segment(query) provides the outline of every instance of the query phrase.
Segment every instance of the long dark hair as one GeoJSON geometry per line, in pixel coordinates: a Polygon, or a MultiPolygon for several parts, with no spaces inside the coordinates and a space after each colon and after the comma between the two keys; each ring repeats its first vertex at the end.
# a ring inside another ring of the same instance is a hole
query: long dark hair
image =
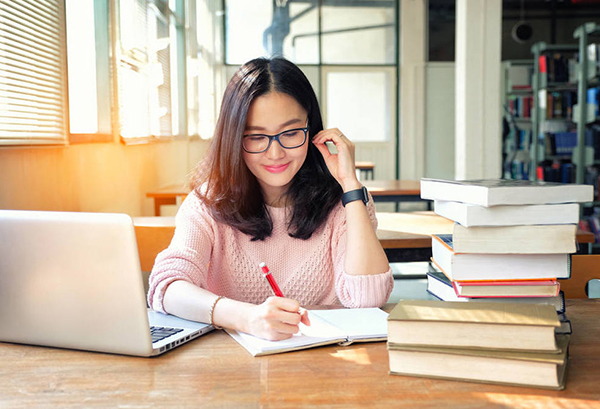
{"type": "Polygon", "coordinates": [[[307,240],[319,226],[324,222],[335,205],[339,203],[342,192],[341,187],[329,172],[322,156],[310,140],[323,129],[321,114],[316,96],[307,78],[297,66],[283,58],[258,58],[245,63],[234,75],[226,87],[212,142],[204,161],[200,163],[192,181],[192,187],[208,208],[214,219],[238,229],[242,232],[251,236],[253,240],[263,240],[271,235],[273,225],[257,180],[247,167],[242,155],[242,139],[246,124],[248,109],[255,98],[274,91],[287,94],[294,98],[308,113],[309,138],[307,158],[293,179],[286,196],[286,201],[293,209],[288,229],[290,236],[307,240]]]}

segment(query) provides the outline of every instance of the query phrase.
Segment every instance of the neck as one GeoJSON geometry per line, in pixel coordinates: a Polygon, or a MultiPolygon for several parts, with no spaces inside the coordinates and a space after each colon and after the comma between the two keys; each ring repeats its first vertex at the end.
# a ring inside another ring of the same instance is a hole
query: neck
{"type": "Polygon", "coordinates": [[[261,186],[262,191],[265,202],[268,206],[275,207],[285,207],[286,203],[287,186],[283,187],[261,186]]]}

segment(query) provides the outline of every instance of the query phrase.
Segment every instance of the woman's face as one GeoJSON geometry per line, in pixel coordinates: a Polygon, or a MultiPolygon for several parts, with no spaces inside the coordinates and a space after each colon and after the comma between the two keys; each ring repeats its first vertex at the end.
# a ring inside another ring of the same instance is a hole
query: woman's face
{"type": "MultiPolygon", "coordinates": [[[[277,206],[279,200],[286,192],[292,180],[303,164],[306,159],[310,135],[302,146],[292,149],[284,149],[276,140],[272,141],[267,151],[259,153],[250,153],[243,150],[243,158],[250,171],[257,179],[263,191],[267,204],[277,206]]],[[[271,92],[254,99],[249,108],[244,135],[257,134],[274,135],[284,131],[307,126],[307,113],[295,99],[287,94],[276,92],[271,92]]]]}

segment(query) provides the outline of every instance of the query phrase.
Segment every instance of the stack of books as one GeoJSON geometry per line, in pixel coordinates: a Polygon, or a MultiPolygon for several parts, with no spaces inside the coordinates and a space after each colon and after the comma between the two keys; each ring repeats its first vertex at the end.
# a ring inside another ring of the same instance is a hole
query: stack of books
{"type": "Polygon", "coordinates": [[[433,262],[442,273],[428,273],[428,292],[443,301],[484,302],[511,302],[552,305],[562,318],[562,324],[557,331],[571,333],[570,323],[565,313],[565,304],[558,280],[570,278],[570,254],[577,251],[576,235],[580,211],[578,203],[593,201],[593,187],[588,185],[565,184],[519,180],[488,180],[454,181],[435,179],[421,179],[421,198],[435,200],[434,209],[437,214],[455,221],[452,234],[432,236],[433,262]]]}
{"type": "Polygon", "coordinates": [[[452,303],[440,301],[408,300],[399,302],[388,316],[388,349],[391,374],[416,376],[556,389],[564,389],[570,335],[555,335],[555,328],[560,325],[554,309],[546,305],[489,303],[481,304],[452,303]]]}

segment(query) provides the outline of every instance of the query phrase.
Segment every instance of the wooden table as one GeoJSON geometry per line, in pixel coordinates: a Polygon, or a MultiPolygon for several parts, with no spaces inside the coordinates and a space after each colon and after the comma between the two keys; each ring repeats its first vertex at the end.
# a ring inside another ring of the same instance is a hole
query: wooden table
{"type": "MultiPolygon", "coordinates": [[[[432,255],[431,250],[431,234],[451,234],[454,222],[430,211],[421,211],[419,212],[405,212],[397,213],[377,212],[378,226],[377,234],[390,262],[429,261],[432,255]]],[[[579,254],[590,253],[591,245],[596,240],[592,233],[578,229],[576,238],[578,243],[589,245],[580,249],[579,254]]]]}
{"type": "MultiPolygon", "coordinates": [[[[395,213],[377,212],[378,226],[377,235],[386,253],[390,262],[429,261],[431,257],[431,234],[452,234],[453,222],[430,211],[395,213]]],[[[140,255],[143,264],[151,266],[156,255],[159,251],[167,247],[173,235],[175,224],[175,217],[140,217],[134,219],[140,255]]],[[[577,236],[578,243],[591,245],[594,241],[594,234],[578,229],[577,236]]]]}
{"type": "MultiPolygon", "coordinates": [[[[373,162],[365,161],[358,161],[356,162],[355,163],[355,167],[357,171],[361,176],[364,175],[364,180],[369,179],[374,179],[374,169],[375,165],[373,162]]],[[[363,179],[362,176],[361,179],[363,179]]]]}
{"type": "Polygon", "coordinates": [[[396,207],[396,212],[400,211],[400,202],[422,202],[427,204],[427,210],[432,210],[432,201],[421,199],[420,192],[420,181],[402,180],[370,180],[363,183],[371,194],[375,202],[394,202],[396,207]]]}
{"type": "Polygon", "coordinates": [[[213,332],[156,358],[140,358],[11,344],[0,344],[0,407],[87,407],[174,407],[289,408],[321,406],[344,408],[348,407],[509,408],[600,408],[600,300],[568,300],[567,312],[573,326],[566,390],[557,391],[389,375],[388,356],[385,343],[360,343],[344,347],[331,346],[256,358],[252,356],[223,331],[213,332]]]}
{"type": "MultiPolygon", "coordinates": [[[[418,202],[423,201],[420,197],[420,181],[398,180],[364,180],[364,184],[372,195],[375,202],[394,202],[396,205],[396,211],[398,211],[400,202],[418,202]]],[[[161,216],[161,205],[175,205],[183,200],[190,192],[189,186],[184,183],[176,183],[147,193],[146,197],[154,199],[154,216],[161,216]]],[[[431,201],[426,200],[428,210],[431,210],[431,201]]]]}
{"type": "Polygon", "coordinates": [[[146,197],[154,199],[154,216],[161,216],[161,205],[175,205],[179,203],[189,194],[190,190],[189,186],[183,182],[166,186],[147,193],[146,197]]]}

